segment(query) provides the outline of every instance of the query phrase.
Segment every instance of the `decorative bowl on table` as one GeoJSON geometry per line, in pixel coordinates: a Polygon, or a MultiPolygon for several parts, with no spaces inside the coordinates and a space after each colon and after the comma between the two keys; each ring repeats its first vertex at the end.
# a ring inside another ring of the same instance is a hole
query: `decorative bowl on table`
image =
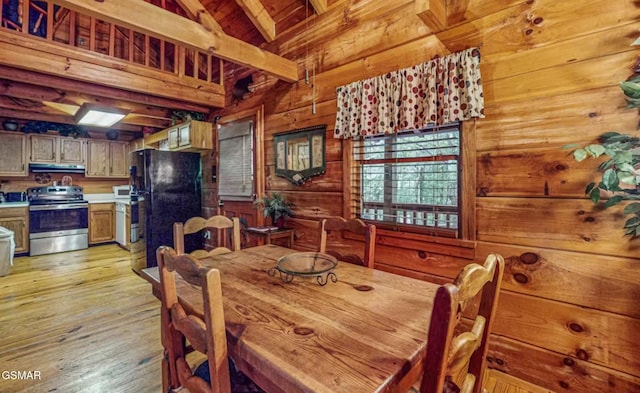
{"type": "Polygon", "coordinates": [[[315,252],[296,252],[279,258],[276,263],[275,267],[269,269],[268,274],[272,276],[279,272],[282,282],[291,282],[296,276],[303,277],[315,277],[319,285],[324,286],[330,278],[333,283],[337,282],[337,276],[333,271],[337,265],[337,261],[335,257],[327,254],[315,252]]]}

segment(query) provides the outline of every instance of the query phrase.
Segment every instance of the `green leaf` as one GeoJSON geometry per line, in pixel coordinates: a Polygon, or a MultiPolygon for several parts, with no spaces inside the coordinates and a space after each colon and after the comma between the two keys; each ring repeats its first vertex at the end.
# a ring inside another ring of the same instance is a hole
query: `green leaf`
{"type": "Polygon", "coordinates": [[[604,188],[607,190],[613,190],[617,189],[619,184],[619,180],[616,171],[613,169],[607,169],[603,174],[602,178],[602,182],[603,182],[605,186],[604,188]]]}
{"type": "Polygon", "coordinates": [[[605,153],[605,147],[599,144],[591,144],[585,148],[586,151],[594,157],[598,157],[605,153]]]}
{"type": "Polygon", "coordinates": [[[610,207],[615,205],[621,202],[624,198],[621,196],[617,195],[617,196],[612,197],[608,200],[607,201],[604,206],[606,207],[610,207]]]}
{"type": "Polygon", "coordinates": [[[640,225],[640,217],[636,216],[629,219],[625,222],[625,228],[635,227],[639,225],[640,225]]]}
{"type": "Polygon", "coordinates": [[[620,82],[620,86],[623,91],[625,95],[631,98],[640,98],[640,85],[637,84],[633,82],[625,82],[620,82]]]}
{"type": "Polygon", "coordinates": [[[629,163],[621,163],[619,166],[619,170],[625,172],[633,173],[635,170],[635,168],[629,163]]]}
{"type": "Polygon", "coordinates": [[[640,212],[640,203],[631,203],[624,207],[624,214],[636,214],[640,212]]]}
{"type": "Polygon", "coordinates": [[[585,190],[585,194],[589,194],[592,191],[596,184],[594,183],[596,182],[592,182],[587,185],[585,190]]]}
{"type": "Polygon", "coordinates": [[[593,203],[597,204],[599,202],[600,198],[600,190],[599,188],[595,188],[591,191],[590,198],[593,203]]]}
{"type": "Polygon", "coordinates": [[[640,82],[640,74],[636,74],[627,79],[627,82],[631,82],[636,83],[640,82]]]}
{"type": "Polygon", "coordinates": [[[631,164],[633,161],[633,156],[631,151],[621,151],[614,155],[613,158],[617,165],[618,164],[631,164]]]}
{"type": "Polygon", "coordinates": [[[621,183],[628,184],[635,184],[635,181],[636,179],[634,174],[627,172],[620,172],[619,175],[619,179],[621,183]]]}
{"type": "Polygon", "coordinates": [[[573,153],[574,159],[578,162],[580,162],[584,160],[587,156],[587,154],[585,150],[583,149],[576,149],[573,153]]]}
{"type": "Polygon", "coordinates": [[[640,45],[640,37],[636,39],[631,45],[637,46],[640,45]]]}

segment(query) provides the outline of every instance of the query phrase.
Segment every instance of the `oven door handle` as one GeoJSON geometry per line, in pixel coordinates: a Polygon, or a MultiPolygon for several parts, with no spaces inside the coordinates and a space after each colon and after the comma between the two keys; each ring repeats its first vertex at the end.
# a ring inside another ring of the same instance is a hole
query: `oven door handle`
{"type": "Polygon", "coordinates": [[[30,211],[35,211],[54,210],[69,209],[88,208],[88,204],[86,203],[79,203],[75,204],[69,204],[47,205],[30,205],[29,210],[30,211]]]}

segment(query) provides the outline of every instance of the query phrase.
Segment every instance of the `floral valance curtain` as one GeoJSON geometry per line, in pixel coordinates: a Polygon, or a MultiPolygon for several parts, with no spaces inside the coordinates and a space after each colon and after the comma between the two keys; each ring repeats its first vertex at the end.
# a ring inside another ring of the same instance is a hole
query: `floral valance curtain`
{"type": "Polygon", "coordinates": [[[440,125],[477,117],[484,118],[484,100],[479,67],[480,53],[478,48],[473,48],[410,67],[375,77],[351,83],[337,88],[337,111],[334,138],[347,138],[396,132],[411,129],[421,129],[429,125],[440,125]]]}

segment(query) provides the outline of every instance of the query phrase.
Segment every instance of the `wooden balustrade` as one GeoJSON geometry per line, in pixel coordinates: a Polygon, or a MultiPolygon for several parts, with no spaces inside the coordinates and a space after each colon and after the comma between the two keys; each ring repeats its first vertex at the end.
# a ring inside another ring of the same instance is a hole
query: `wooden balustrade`
{"type": "Polygon", "coordinates": [[[0,0],[0,13],[1,17],[0,30],[18,32],[35,38],[83,49],[179,76],[190,77],[210,83],[223,84],[222,60],[204,52],[185,47],[120,26],[78,13],[46,1],[26,0],[10,0],[6,3],[0,0]]]}

